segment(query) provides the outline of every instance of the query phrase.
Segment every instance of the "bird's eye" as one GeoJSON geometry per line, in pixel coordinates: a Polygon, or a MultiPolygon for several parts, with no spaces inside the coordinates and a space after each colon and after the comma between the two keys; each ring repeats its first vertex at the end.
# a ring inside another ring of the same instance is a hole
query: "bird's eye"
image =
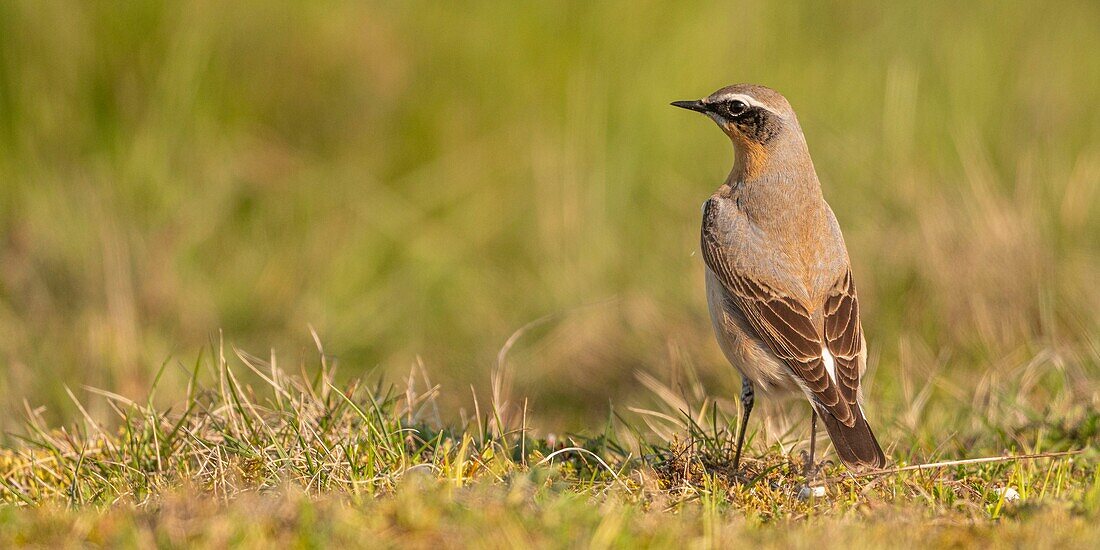
{"type": "Polygon", "coordinates": [[[739,100],[731,100],[727,105],[727,109],[731,117],[735,117],[739,116],[743,114],[747,111],[747,105],[743,102],[739,100]]]}

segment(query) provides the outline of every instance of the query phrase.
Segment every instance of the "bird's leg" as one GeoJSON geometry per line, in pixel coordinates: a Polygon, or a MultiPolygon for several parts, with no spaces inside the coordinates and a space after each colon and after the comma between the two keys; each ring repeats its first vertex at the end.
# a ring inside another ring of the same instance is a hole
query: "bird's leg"
{"type": "Polygon", "coordinates": [[[742,377],[741,403],[742,407],[742,414],[738,434],[734,459],[734,471],[739,470],[740,461],[748,419],[754,404],[754,388],[752,382],[745,377],[742,377]]]}
{"type": "Polygon", "coordinates": [[[804,465],[804,474],[807,479],[808,484],[811,478],[816,474],[815,461],[816,432],[817,416],[816,411],[811,405],[811,424],[809,446],[809,454],[804,465]]]}

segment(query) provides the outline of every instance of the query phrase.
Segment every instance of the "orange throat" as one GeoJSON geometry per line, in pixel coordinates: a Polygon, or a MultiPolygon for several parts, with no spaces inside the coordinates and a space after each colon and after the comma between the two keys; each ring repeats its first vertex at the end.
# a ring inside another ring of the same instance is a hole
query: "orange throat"
{"type": "Polygon", "coordinates": [[[748,139],[734,129],[727,132],[733,142],[735,150],[735,158],[734,173],[739,175],[741,180],[752,180],[761,175],[768,160],[768,155],[763,145],[748,139]]]}

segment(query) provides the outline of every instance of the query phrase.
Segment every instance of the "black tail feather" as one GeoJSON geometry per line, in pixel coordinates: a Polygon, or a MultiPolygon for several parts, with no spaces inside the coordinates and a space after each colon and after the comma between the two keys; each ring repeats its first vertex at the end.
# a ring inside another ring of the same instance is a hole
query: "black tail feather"
{"type": "Polygon", "coordinates": [[[827,411],[820,411],[819,414],[833,443],[837,453],[841,459],[849,468],[858,469],[880,469],[886,465],[886,458],[862,412],[859,408],[855,406],[855,423],[851,426],[847,426],[839,421],[827,411]]]}

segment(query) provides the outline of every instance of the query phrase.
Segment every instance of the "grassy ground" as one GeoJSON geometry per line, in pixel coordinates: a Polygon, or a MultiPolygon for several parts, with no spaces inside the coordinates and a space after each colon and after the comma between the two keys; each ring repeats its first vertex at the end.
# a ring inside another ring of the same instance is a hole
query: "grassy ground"
{"type": "Polygon", "coordinates": [[[938,545],[996,537],[1008,544],[1095,539],[1100,374],[1100,192],[1100,5],[1094,2],[910,2],[876,5],[854,2],[493,2],[168,3],[0,2],[0,475],[0,537],[11,539],[208,541],[319,536],[353,541],[482,541],[495,546],[536,537],[549,543],[743,540],[821,546],[815,532],[834,542],[896,543],[899,531],[938,545]],[[1010,454],[1085,450],[1078,455],[829,481],[829,497],[804,503],[793,498],[808,427],[805,406],[773,403],[755,419],[748,479],[737,479],[725,464],[739,381],[712,341],[697,250],[698,206],[726,175],[732,155],[716,128],[666,105],[739,80],[769,84],[787,95],[798,112],[827,196],[844,229],[854,264],[871,356],[866,386],[869,417],[894,462],[908,464],[1010,454]],[[1004,504],[996,490],[1011,486],[1023,497],[1004,504]],[[330,352],[318,361],[317,333],[330,352]]]}
{"type": "MultiPolygon", "coordinates": [[[[1100,416],[1095,409],[1064,411],[1058,424],[1039,422],[1013,430],[1017,454],[1040,454],[1033,458],[982,463],[942,464],[905,469],[908,462],[938,458],[943,450],[926,448],[912,434],[888,433],[898,470],[859,476],[830,464],[814,480],[806,480],[790,434],[767,446],[758,429],[750,439],[750,456],[739,472],[731,468],[731,432],[737,422],[713,404],[660,387],[667,410],[614,411],[600,434],[534,437],[525,410],[495,399],[472,403],[477,415],[464,426],[449,428],[438,422],[437,387],[417,389],[414,376],[406,387],[335,383],[323,354],[313,375],[304,378],[239,351],[230,363],[222,349],[212,363],[196,362],[187,400],[167,410],[97,390],[117,414],[115,431],[90,418],[68,430],[48,429],[33,410],[20,450],[0,453],[0,543],[195,546],[222,547],[228,544],[292,543],[304,546],[520,546],[663,547],[688,543],[693,547],[717,547],[750,541],[768,546],[896,547],[900,529],[908,543],[934,546],[1009,545],[1033,547],[1089,547],[1100,540],[1095,520],[1100,517],[1100,416]],[[818,497],[799,495],[807,484],[826,490],[818,497]],[[205,370],[214,372],[217,382],[205,387],[199,383],[205,370]],[[239,381],[245,372],[263,381],[256,387],[239,381]],[[652,430],[640,422],[658,417],[664,429],[652,430]]],[[[964,430],[953,435],[964,441],[971,456],[1001,448],[999,429],[964,430]]]]}

